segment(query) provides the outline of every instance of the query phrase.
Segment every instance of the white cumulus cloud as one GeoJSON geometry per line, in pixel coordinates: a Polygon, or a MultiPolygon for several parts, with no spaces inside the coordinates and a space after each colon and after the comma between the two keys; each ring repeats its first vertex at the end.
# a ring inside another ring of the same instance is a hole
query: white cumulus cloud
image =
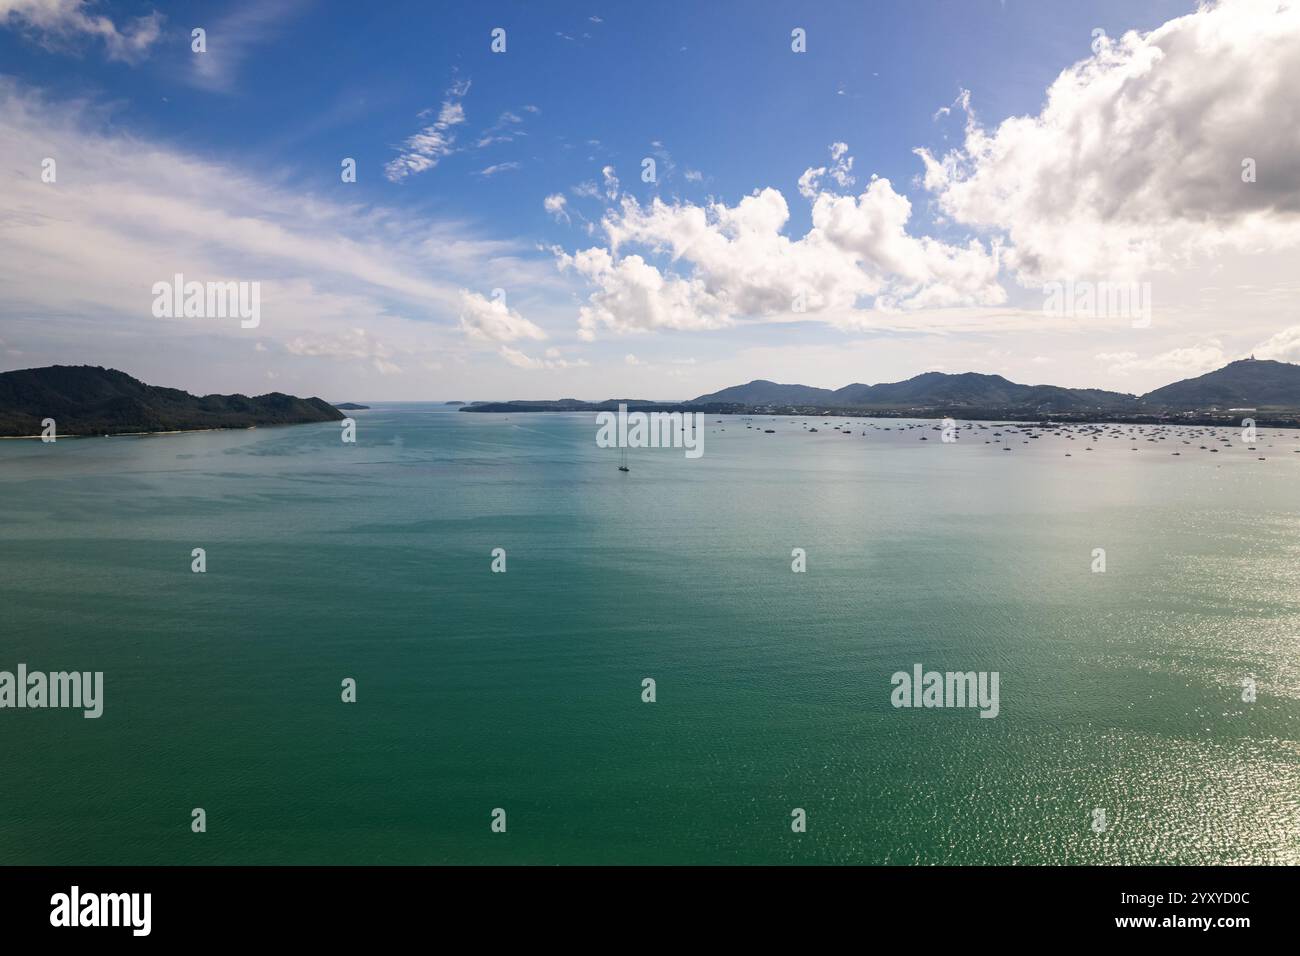
{"type": "Polygon", "coordinates": [[[546,212],[554,217],[557,222],[569,222],[570,218],[566,209],[567,205],[566,197],[563,194],[557,193],[546,196],[543,201],[543,205],[546,212]]]}
{"type": "MultiPolygon", "coordinates": [[[[705,206],[654,199],[644,206],[628,195],[602,219],[608,245],[556,256],[560,267],[583,276],[594,289],[579,313],[579,335],[591,340],[601,328],[616,332],[668,329],[694,331],[722,328],[745,318],[827,312],[847,313],[862,307],[866,298],[879,310],[965,305],[998,305],[1006,300],[998,280],[999,246],[986,247],[976,240],[958,246],[907,233],[912,204],[884,179],[874,177],[859,196],[820,190],[823,172],[801,178],[801,189],[812,202],[812,228],[797,239],[784,234],[791,213],[782,192],[769,186],[731,206],[716,201],[705,206]]],[[[832,146],[833,180],[850,183],[851,160],[843,143],[832,146]]]]}
{"type": "Polygon", "coordinates": [[[1064,70],[1051,85],[1039,115],[1011,117],[987,131],[968,110],[964,145],[940,157],[917,149],[926,166],[925,181],[945,213],[957,222],[1003,233],[1009,240],[1008,263],[1025,283],[1087,277],[1133,278],[1157,270],[1186,267],[1202,256],[1223,249],[1280,248],[1300,243],[1300,97],[1295,93],[1300,70],[1300,4],[1265,0],[1220,0],[1147,33],[1133,32],[1102,42],[1098,53],[1064,70]],[[1255,162],[1257,182],[1243,182],[1242,163],[1255,162]]]}
{"type": "Polygon", "coordinates": [[[480,341],[507,342],[522,338],[538,340],[546,339],[546,332],[514,310],[508,308],[503,297],[490,299],[478,293],[461,290],[460,328],[469,337],[480,341]]]}

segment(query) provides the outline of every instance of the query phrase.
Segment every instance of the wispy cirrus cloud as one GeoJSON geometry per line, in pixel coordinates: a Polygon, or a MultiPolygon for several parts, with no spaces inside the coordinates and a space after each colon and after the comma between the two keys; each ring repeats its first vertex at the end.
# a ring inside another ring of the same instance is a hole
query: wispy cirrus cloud
{"type": "MultiPolygon", "coordinates": [[[[500,144],[510,143],[528,134],[521,128],[526,118],[511,110],[502,112],[496,121],[463,145],[458,144],[456,128],[467,124],[464,100],[470,90],[471,80],[455,80],[446,93],[433,121],[403,142],[398,155],[385,166],[385,177],[392,182],[400,182],[412,176],[434,169],[444,158],[458,152],[484,149],[500,144]]],[[[513,160],[491,164],[477,171],[475,175],[486,177],[521,168],[522,163],[513,160]]],[[[540,108],[526,104],[521,111],[533,115],[541,114],[540,108]]],[[[422,118],[432,115],[432,111],[424,111],[422,118]]]]}
{"type": "Polygon", "coordinates": [[[91,102],[56,100],[0,78],[0,168],[12,171],[0,201],[0,319],[9,345],[33,364],[82,361],[123,367],[162,382],[227,390],[273,369],[285,388],[302,379],[305,393],[318,394],[324,381],[365,382],[370,374],[387,379],[404,369],[492,355],[501,340],[547,337],[542,327],[513,313],[480,316],[481,339],[468,340],[458,325],[464,287],[503,284],[539,297],[561,285],[550,263],[525,242],[485,237],[468,221],[442,220],[300,192],[259,179],[239,162],[202,158],[121,130],[111,122],[110,111],[91,102]],[[177,273],[198,281],[257,281],[262,287],[262,323],[254,334],[215,320],[157,320],[151,313],[152,285],[177,273]],[[41,156],[59,162],[57,181],[42,182],[41,156]],[[63,177],[63,157],[75,157],[76,177],[63,177]]]}
{"type": "Polygon", "coordinates": [[[521,168],[521,163],[516,161],[511,161],[502,163],[490,165],[478,171],[476,175],[487,178],[505,172],[517,170],[521,168]]]}
{"type": "Polygon", "coordinates": [[[563,358],[562,354],[558,348],[548,348],[542,358],[530,356],[520,350],[505,346],[501,346],[497,352],[510,365],[517,368],[529,370],[549,370],[579,368],[589,367],[589,362],[583,359],[572,360],[563,358]]]}
{"type": "Polygon", "coordinates": [[[1113,353],[1098,353],[1095,357],[1098,361],[1106,363],[1111,371],[1118,374],[1126,374],[1136,372],[1160,372],[1170,378],[1196,376],[1220,367],[1230,360],[1219,341],[1212,340],[1201,344],[1168,350],[1145,358],[1132,351],[1113,353]]]}
{"type": "Polygon", "coordinates": [[[240,68],[257,47],[273,39],[281,32],[288,20],[306,6],[308,0],[248,0],[209,23],[194,23],[205,31],[205,53],[191,52],[189,80],[193,85],[211,92],[231,92],[236,86],[240,68]]]}
{"type": "Polygon", "coordinates": [[[161,36],[163,16],[156,10],[119,26],[111,17],[95,11],[95,5],[85,0],[0,0],[0,25],[16,29],[47,49],[61,51],[75,50],[84,41],[98,39],[103,41],[108,59],[135,63],[145,58],[161,36]]]}
{"type": "Polygon", "coordinates": [[[508,110],[501,114],[496,123],[484,130],[475,141],[475,148],[485,148],[494,144],[512,142],[515,138],[527,135],[518,127],[524,122],[523,117],[512,111],[508,110]]]}
{"type": "Polygon", "coordinates": [[[331,335],[299,335],[289,340],[285,345],[286,351],[293,355],[313,357],[327,357],[337,359],[359,359],[370,364],[382,375],[400,374],[403,368],[391,360],[394,356],[394,350],[374,337],[365,328],[353,328],[331,335]]]}
{"type": "Polygon", "coordinates": [[[398,156],[385,165],[385,176],[391,182],[400,182],[411,176],[435,168],[442,159],[453,151],[455,140],[454,128],[465,123],[464,97],[468,94],[471,84],[469,79],[455,81],[448,89],[437,113],[437,118],[405,141],[398,156]]]}

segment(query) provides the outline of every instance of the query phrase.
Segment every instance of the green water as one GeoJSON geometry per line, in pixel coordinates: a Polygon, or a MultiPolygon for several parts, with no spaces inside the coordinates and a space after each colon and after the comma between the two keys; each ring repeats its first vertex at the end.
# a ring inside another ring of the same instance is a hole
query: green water
{"type": "Polygon", "coordinates": [[[336,424],[138,438],[0,442],[0,670],[103,670],[106,708],[98,721],[64,710],[0,710],[0,863],[1300,863],[1300,453],[1296,434],[1261,434],[1257,452],[1121,440],[1048,437],[1004,451],[973,431],[951,446],[910,431],[805,432],[796,420],[708,423],[704,457],[689,462],[679,450],[632,450],[629,474],[616,471],[617,452],[596,448],[592,415],[475,415],[430,405],[394,405],[358,412],[358,443],[341,444],[336,424]],[[1000,716],[981,720],[974,709],[893,709],[889,675],[913,667],[1000,672],[1000,716]],[[342,678],[357,679],[358,703],[340,702],[342,678]],[[807,549],[808,572],[791,573],[791,548],[807,549]],[[207,574],[190,572],[192,548],[207,549],[207,574]],[[191,808],[206,809],[208,832],[191,833],[191,808]],[[807,810],[807,833],[791,832],[792,808],[807,810]],[[495,547],[507,549],[507,573],[490,572],[495,547]],[[494,807],[507,810],[507,833],[490,831],[494,807]],[[641,702],[642,678],[657,680],[657,702],[641,702]],[[1241,701],[1244,676],[1256,678],[1258,700],[1241,701]],[[1095,547],[1106,548],[1107,572],[1090,571],[1095,547]],[[1107,809],[1106,832],[1092,831],[1092,809],[1107,809]]]}

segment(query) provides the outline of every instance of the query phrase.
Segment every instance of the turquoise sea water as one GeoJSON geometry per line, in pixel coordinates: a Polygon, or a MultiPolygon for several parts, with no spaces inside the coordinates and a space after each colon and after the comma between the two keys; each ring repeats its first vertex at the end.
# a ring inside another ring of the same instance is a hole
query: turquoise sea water
{"type": "Polygon", "coordinates": [[[596,448],[593,415],[480,415],[434,405],[381,405],[357,413],[358,443],[341,444],[337,424],[133,438],[0,442],[0,670],[103,670],[105,715],[88,721],[77,711],[0,709],[0,863],[1300,863],[1300,453],[1300,435],[1265,431],[1254,450],[1170,436],[1156,443],[1050,435],[1007,451],[974,428],[949,446],[935,432],[857,425],[848,437],[816,419],[708,421],[703,458],[688,461],[679,449],[632,450],[626,475],[614,450],[596,448]],[[1000,716],[981,720],[974,709],[893,709],[889,676],[918,662],[927,669],[1000,672],[1000,716]],[[340,702],[342,678],[357,679],[358,703],[340,702]],[[207,549],[207,574],[190,572],[192,548],[207,549]],[[191,808],[206,809],[208,833],[191,833],[191,808]],[[791,573],[793,547],[807,549],[807,573],[791,573]],[[490,572],[495,547],[507,549],[507,574],[490,572]],[[494,807],[507,810],[507,833],[490,831],[494,807]],[[807,833],[790,831],[794,807],[807,810],[807,833]],[[657,680],[657,702],[641,702],[642,678],[657,680]],[[1256,679],[1258,700],[1241,701],[1245,677],[1256,679]],[[1091,572],[1096,547],[1106,549],[1107,572],[1091,572]],[[1106,809],[1107,830],[1093,832],[1093,809],[1106,809]]]}

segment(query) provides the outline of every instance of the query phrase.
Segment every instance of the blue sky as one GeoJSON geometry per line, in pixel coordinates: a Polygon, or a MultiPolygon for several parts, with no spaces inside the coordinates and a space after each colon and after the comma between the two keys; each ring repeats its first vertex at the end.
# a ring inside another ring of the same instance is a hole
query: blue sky
{"type": "MultiPolygon", "coordinates": [[[[223,59],[225,42],[237,45],[222,93],[181,81],[194,58],[183,36],[139,66],[105,62],[91,46],[76,57],[53,55],[10,30],[0,34],[0,59],[7,71],[60,94],[122,101],[121,124],[193,152],[258,167],[317,191],[335,189],[339,156],[353,155],[361,166],[356,191],[375,203],[409,203],[561,242],[538,198],[570,183],[598,179],[605,163],[632,170],[662,142],[680,169],[663,177],[659,192],[702,198],[712,194],[733,199],[764,183],[790,187],[834,140],[851,143],[860,166],[903,184],[921,172],[911,147],[943,144],[946,128],[931,117],[966,88],[974,89],[980,111],[996,118],[1037,110],[1047,86],[1063,66],[1087,54],[1091,29],[1149,28],[1189,8],[1186,2],[1153,3],[1137,18],[1131,2],[1053,4],[968,0],[936,4],[837,2],[818,3],[536,4],[383,3],[361,12],[354,3],[255,3],[249,8],[275,8],[257,29],[210,37],[209,56],[223,59]],[[420,111],[436,106],[457,75],[473,83],[465,104],[468,132],[485,131],[505,112],[537,105],[515,142],[452,155],[437,172],[394,188],[381,177],[395,146],[414,131],[420,111]],[[789,30],[796,25],[809,30],[811,55],[791,55],[789,30]],[[476,178],[478,170],[507,161],[522,164],[513,174],[476,178]],[[490,30],[507,29],[507,54],[490,53],[490,30]],[[701,184],[683,180],[686,167],[706,173],[701,184]]],[[[209,31],[244,8],[236,4],[170,3],[165,7],[171,28],[208,24],[209,31]]],[[[120,20],[149,13],[154,4],[97,5],[122,12],[120,20]]]]}
{"type": "Polygon", "coordinates": [[[1144,390],[1258,349],[1290,358],[1297,340],[1284,316],[1295,289],[1281,264],[1294,257],[1294,132],[1278,136],[1273,74],[1259,63],[1262,47],[1294,51],[1294,16],[1271,18],[1252,0],[1197,14],[1189,2],[1041,2],[548,4],[148,3],[0,0],[0,79],[8,137],[3,170],[25,189],[3,209],[11,239],[41,258],[0,268],[0,368],[78,361],[119,366],[147,380],[202,391],[295,391],[344,398],[688,397],[758,376],[828,386],[905,378],[931,368],[998,372],[1016,380],[1144,390]],[[203,321],[162,325],[129,290],[187,269],[187,277],[264,282],[264,319],[256,330],[203,321]],[[1151,281],[1157,322],[1043,322],[1044,279],[1151,281]],[[1234,63],[1241,84],[1260,91],[1255,127],[1216,118],[1212,63],[1234,63]],[[1203,198],[1205,182],[1234,182],[1241,155],[1280,157],[1234,207],[1203,198]],[[699,252],[719,237],[697,231],[692,216],[722,221],[739,217],[730,252],[699,252]],[[1188,140],[1145,155],[1180,110],[1191,110],[1188,140]],[[423,134],[426,169],[398,177],[392,164],[423,134]],[[1082,81],[1045,110],[1051,84],[1074,67],[1082,81]],[[808,285],[811,311],[788,316],[781,296],[808,285]],[[59,182],[37,188],[41,159],[59,150],[59,182]],[[1210,217],[1218,238],[1208,253],[1186,228],[1210,217]],[[1181,149],[1221,166],[1219,172],[1176,169],[1181,149]],[[1092,229],[1105,237],[1071,259],[1061,252],[1092,229]],[[1144,251],[1139,261],[1109,255],[1112,236],[1144,251]],[[1134,181],[1144,183],[1131,215],[1115,217],[1134,181]],[[617,268],[629,253],[644,257],[649,276],[617,268]],[[574,258],[592,248],[609,252],[611,267],[574,258]],[[928,172],[921,148],[939,165],[957,150],[949,173],[928,172]],[[191,52],[191,28],[207,30],[207,53],[191,52]],[[357,160],[357,182],[340,181],[342,158],[357,160]],[[823,234],[832,236],[836,264],[822,268],[823,234]],[[807,53],[791,51],[793,28],[807,30],[807,53]],[[506,52],[490,51],[492,29],[506,30],[506,52]],[[655,159],[657,182],[640,181],[644,158],[655,159]],[[1026,118],[1025,129],[998,132],[1008,116],[1026,118]],[[1114,139],[1098,153],[1090,128],[1114,139]],[[1116,45],[1094,50],[1097,27],[1116,45]],[[805,170],[824,169],[801,190],[805,170]]]}

